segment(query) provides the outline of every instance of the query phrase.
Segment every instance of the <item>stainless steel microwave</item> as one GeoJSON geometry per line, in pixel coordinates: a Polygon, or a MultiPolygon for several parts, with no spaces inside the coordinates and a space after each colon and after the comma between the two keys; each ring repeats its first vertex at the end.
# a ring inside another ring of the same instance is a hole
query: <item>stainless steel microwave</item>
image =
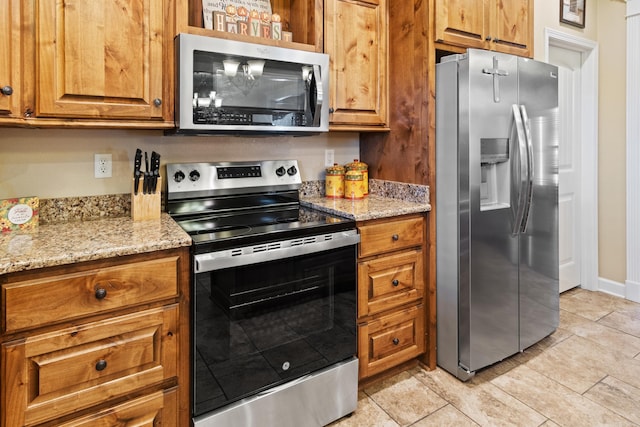
{"type": "Polygon", "coordinates": [[[329,110],[328,105],[329,58],[326,54],[188,34],[179,34],[176,38],[176,106],[175,110],[176,132],[181,134],[286,133],[316,133],[328,131],[329,110]]]}

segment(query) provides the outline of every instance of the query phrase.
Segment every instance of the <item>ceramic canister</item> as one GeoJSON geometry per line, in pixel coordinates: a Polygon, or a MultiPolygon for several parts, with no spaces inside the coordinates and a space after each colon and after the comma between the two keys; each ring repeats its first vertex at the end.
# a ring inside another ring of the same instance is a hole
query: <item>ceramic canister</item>
{"type": "Polygon", "coordinates": [[[354,170],[350,170],[345,173],[345,193],[344,197],[350,199],[360,199],[364,198],[364,189],[363,174],[359,171],[354,170]]]}
{"type": "Polygon", "coordinates": [[[326,169],[325,186],[325,196],[333,198],[340,198],[344,197],[344,187],[345,169],[341,166],[336,163],[333,166],[326,169]]]}
{"type": "Polygon", "coordinates": [[[348,163],[345,167],[345,171],[355,170],[361,172],[363,176],[364,190],[364,195],[368,195],[368,166],[366,163],[362,162],[355,158],[352,163],[348,163]]]}

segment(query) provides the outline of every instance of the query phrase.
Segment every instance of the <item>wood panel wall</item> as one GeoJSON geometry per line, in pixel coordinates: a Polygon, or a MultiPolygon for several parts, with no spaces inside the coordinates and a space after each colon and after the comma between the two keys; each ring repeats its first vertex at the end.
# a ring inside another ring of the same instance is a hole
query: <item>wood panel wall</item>
{"type": "Polygon", "coordinates": [[[435,339],[436,335],[435,254],[435,169],[431,167],[435,162],[435,95],[433,89],[435,85],[435,51],[431,31],[433,19],[427,0],[389,1],[389,51],[389,91],[390,133],[362,133],[360,139],[360,159],[368,164],[370,178],[430,185],[432,211],[428,214],[427,245],[427,299],[429,303],[427,315],[427,353],[421,361],[433,370],[436,364],[435,339]]]}

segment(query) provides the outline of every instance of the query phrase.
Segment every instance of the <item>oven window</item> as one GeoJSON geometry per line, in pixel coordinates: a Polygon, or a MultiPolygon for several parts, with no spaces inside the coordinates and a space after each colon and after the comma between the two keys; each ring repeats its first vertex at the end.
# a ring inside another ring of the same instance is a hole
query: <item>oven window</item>
{"type": "Polygon", "coordinates": [[[194,295],[195,314],[194,319],[194,417],[255,393],[326,367],[355,355],[356,351],[356,261],[355,246],[281,260],[197,274],[194,295]]]}

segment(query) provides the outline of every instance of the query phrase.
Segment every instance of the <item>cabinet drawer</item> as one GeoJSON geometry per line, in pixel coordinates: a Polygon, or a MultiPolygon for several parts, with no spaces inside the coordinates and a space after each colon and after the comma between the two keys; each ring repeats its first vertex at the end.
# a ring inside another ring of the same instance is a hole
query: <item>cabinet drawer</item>
{"type": "Polygon", "coordinates": [[[7,332],[46,325],[101,312],[145,303],[178,295],[178,267],[179,257],[170,257],[160,259],[131,263],[123,265],[27,280],[3,285],[2,294],[3,323],[7,332]]]}
{"type": "Polygon", "coordinates": [[[386,370],[401,363],[409,360],[424,352],[425,348],[424,306],[420,304],[374,320],[358,326],[358,337],[359,377],[364,378],[386,370]]]}
{"type": "Polygon", "coordinates": [[[3,363],[2,376],[5,381],[1,387],[10,419],[4,424],[8,427],[25,424],[30,425],[60,417],[161,382],[166,379],[176,377],[178,370],[178,305],[172,305],[105,320],[66,328],[3,344],[1,352],[3,363]],[[25,417],[17,420],[11,417],[25,417]]]}
{"type": "Polygon", "coordinates": [[[413,301],[417,302],[424,296],[424,256],[422,250],[411,250],[358,263],[358,317],[361,317],[381,312],[385,310],[401,306],[413,301]]]}
{"type": "Polygon", "coordinates": [[[421,245],[423,242],[424,231],[423,218],[411,218],[399,220],[360,226],[359,230],[361,237],[361,241],[359,245],[359,256],[364,257],[421,245]]]}
{"type": "Polygon", "coordinates": [[[93,414],[58,425],[58,427],[105,427],[130,425],[134,423],[137,426],[177,426],[177,393],[175,388],[164,393],[160,391],[93,414]]]}

